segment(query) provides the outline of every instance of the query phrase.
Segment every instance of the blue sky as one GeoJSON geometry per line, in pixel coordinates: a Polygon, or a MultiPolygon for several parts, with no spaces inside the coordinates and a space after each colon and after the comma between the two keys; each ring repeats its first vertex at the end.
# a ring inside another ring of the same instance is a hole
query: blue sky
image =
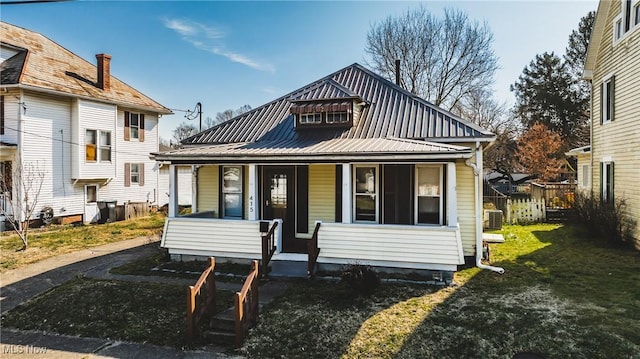
{"type": "MultiPolygon", "coordinates": [[[[256,107],[355,62],[366,65],[366,36],[373,24],[419,6],[420,2],[380,1],[249,2],[245,1],[72,1],[68,2],[1,6],[0,18],[4,21],[39,32],[90,62],[95,62],[95,53],[112,54],[111,70],[112,74],[168,107],[174,109],[192,109],[201,101],[205,118],[229,108],[234,109],[246,104],[256,107]]],[[[597,1],[578,0],[568,1],[429,1],[421,3],[432,12],[440,15],[445,7],[457,8],[466,12],[471,19],[487,22],[494,35],[494,49],[499,59],[500,68],[496,74],[494,89],[496,99],[513,105],[514,99],[509,89],[536,54],[551,50],[563,55],[569,35],[586,13],[597,8],[597,1]]],[[[185,120],[183,112],[175,111],[176,115],[164,116],[160,122],[160,135],[169,140],[173,128],[185,120]]]]}

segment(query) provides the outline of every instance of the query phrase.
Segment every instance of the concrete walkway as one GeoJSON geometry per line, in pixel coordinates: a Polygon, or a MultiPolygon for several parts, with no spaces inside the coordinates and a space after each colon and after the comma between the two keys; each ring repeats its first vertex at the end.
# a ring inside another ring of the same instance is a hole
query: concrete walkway
{"type": "MultiPolygon", "coordinates": [[[[4,313],[40,294],[79,276],[101,279],[122,280],[140,282],[173,283],[187,286],[195,282],[189,279],[153,276],[139,276],[117,275],[109,273],[109,269],[158,252],[158,238],[140,237],[135,239],[118,242],[57,256],[14,270],[0,274],[0,312],[4,313]]],[[[222,352],[221,348],[213,346],[205,347],[200,350],[185,351],[174,348],[162,347],[149,344],[130,343],[106,339],[77,337],[30,331],[0,328],[0,357],[18,353],[20,358],[238,358],[222,352]]],[[[287,287],[287,282],[272,280],[260,287],[260,305],[265,305],[283,292],[287,287]]],[[[217,282],[217,288],[226,290],[237,291],[242,287],[240,283],[217,282]]]]}

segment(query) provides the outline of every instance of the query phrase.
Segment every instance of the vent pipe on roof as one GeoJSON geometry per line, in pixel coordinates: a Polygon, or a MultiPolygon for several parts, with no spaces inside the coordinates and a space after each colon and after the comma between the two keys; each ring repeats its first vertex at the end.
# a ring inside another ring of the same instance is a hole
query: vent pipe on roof
{"type": "Polygon", "coordinates": [[[395,62],[395,73],[396,81],[395,81],[398,86],[401,86],[400,75],[400,59],[396,59],[395,62]]]}
{"type": "Polygon", "coordinates": [[[103,90],[110,90],[110,64],[111,56],[107,54],[96,54],[97,64],[97,87],[103,90]]]}

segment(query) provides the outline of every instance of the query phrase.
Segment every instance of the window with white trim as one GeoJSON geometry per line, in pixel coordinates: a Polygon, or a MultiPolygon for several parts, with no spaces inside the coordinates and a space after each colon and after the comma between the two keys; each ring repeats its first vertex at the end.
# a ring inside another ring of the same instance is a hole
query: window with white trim
{"type": "Polygon", "coordinates": [[[139,137],[140,123],[140,117],[138,113],[129,113],[129,124],[130,138],[133,139],[138,139],[139,137]]]}
{"type": "Polygon", "coordinates": [[[378,203],[379,199],[378,192],[378,167],[374,165],[356,165],[354,173],[354,215],[355,221],[362,222],[378,222],[378,203]]]}
{"type": "Polygon", "coordinates": [[[99,131],[100,136],[99,139],[99,162],[111,162],[111,132],[107,131],[99,131]]]}
{"type": "Polygon", "coordinates": [[[633,12],[634,14],[634,25],[640,25],[640,1],[639,1],[635,4],[633,12]]]}
{"type": "Polygon", "coordinates": [[[416,224],[443,224],[443,195],[442,197],[443,175],[442,166],[422,166],[416,166],[416,183],[415,220],[416,224]]]}
{"type": "Polygon", "coordinates": [[[222,215],[223,218],[242,218],[243,206],[243,173],[241,166],[222,166],[222,197],[223,202],[222,215]]]}
{"type": "Polygon", "coordinates": [[[322,123],[322,113],[303,113],[305,114],[300,114],[300,120],[299,120],[301,124],[317,124],[322,123]]]}
{"type": "Polygon", "coordinates": [[[88,162],[97,162],[97,130],[93,130],[87,129],[85,132],[85,160],[88,162]]]}
{"type": "Polygon", "coordinates": [[[611,122],[614,118],[614,75],[604,79],[601,88],[601,123],[607,123],[611,122]]]}
{"type": "Polygon", "coordinates": [[[344,111],[346,112],[331,112],[327,113],[326,122],[327,124],[342,123],[346,123],[350,121],[348,112],[344,111]]]}
{"type": "Polygon", "coordinates": [[[590,165],[583,165],[582,168],[582,181],[581,181],[583,189],[584,188],[588,188],[589,186],[590,169],[590,165]]]}
{"type": "Polygon", "coordinates": [[[623,33],[622,17],[620,16],[618,16],[614,21],[614,42],[618,40],[622,37],[623,33]]]}
{"type": "Polygon", "coordinates": [[[605,202],[609,202],[613,201],[614,197],[614,162],[601,162],[601,199],[605,202]]]}
{"type": "Polygon", "coordinates": [[[140,182],[140,167],[138,163],[131,163],[130,166],[130,183],[133,184],[139,184],[140,182]]]}

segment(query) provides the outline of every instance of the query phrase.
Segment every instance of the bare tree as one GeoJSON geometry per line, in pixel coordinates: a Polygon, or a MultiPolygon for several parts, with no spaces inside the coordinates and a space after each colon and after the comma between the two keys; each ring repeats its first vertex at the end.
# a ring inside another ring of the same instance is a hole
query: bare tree
{"type": "Polygon", "coordinates": [[[7,196],[5,204],[9,204],[7,209],[4,205],[0,205],[0,214],[4,216],[23,243],[21,250],[27,249],[29,240],[29,223],[37,207],[38,200],[42,189],[45,173],[36,163],[28,163],[20,164],[19,161],[12,175],[11,171],[3,174],[3,178],[0,183],[1,191],[7,196]],[[16,193],[12,193],[14,184],[18,185],[16,193]]]}
{"type": "Polygon", "coordinates": [[[185,122],[183,122],[173,130],[173,139],[178,146],[181,141],[198,133],[198,129],[193,125],[189,124],[185,122]]]}
{"type": "Polygon", "coordinates": [[[219,124],[227,121],[233,118],[251,110],[253,108],[249,105],[247,104],[242,106],[235,110],[229,109],[228,109],[222,112],[218,112],[216,115],[215,122],[214,124],[219,124]]]}
{"type": "Polygon", "coordinates": [[[440,106],[451,110],[455,109],[459,102],[473,92],[488,88],[493,82],[493,76],[498,67],[497,58],[492,47],[493,35],[487,24],[470,20],[465,13],[454,9],[446,9],[442,18],[436,17],[421,6],[395,18],[390,16],[380,23],[374,24],[367,36],[367,44],[365,50],[370,56],[371,61],[370,65],[377,71],[391,80],[396,77],[395,59],[401,60],[400,79],[402,87],[440,106]]]}

